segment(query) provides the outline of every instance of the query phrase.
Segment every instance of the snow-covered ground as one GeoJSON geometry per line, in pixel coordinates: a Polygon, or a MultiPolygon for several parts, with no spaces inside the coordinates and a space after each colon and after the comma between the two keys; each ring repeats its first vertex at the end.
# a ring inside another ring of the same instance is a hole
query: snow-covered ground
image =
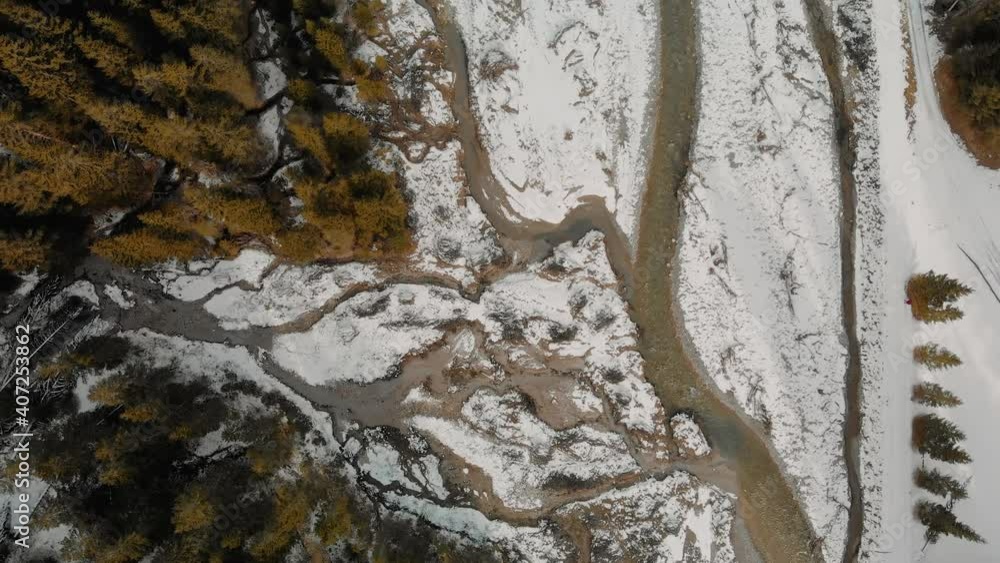
{"type": "Polygon", "coordinates": [[[996,562],[996,543],[1000,541],[1000,521],[994,515],[994,501],[1000,497],[1000,484],[996,479],[1000,466],[994,431],[996,411],[1000,410],[1000,379],[995,370],[1000,361],[998,323],[1000,304],[962,249],[981,265],[994,288],[1000,290],[997,243],[1000,239],[1000,226],[993,216],[1000,207],[1000,172],[982,169],[954,135],[939,108],[932,74],[942,50],[930,32],[922,0],[874,3],[881,85],[880,152],[886,220],[886,276],[888,297],[884,314],[886,331],[882,361],[886,369],[881,382],[873,382],[865,391],[879,400],[865,405],[866,412],[875,416],[866,449],[870,457],[863,462],[878,470],[866,473],[866,486],[877,492],[868,499],[879,518],[865,539],[870,561],[900,562],[921,561],[996,562]],[[934,465],[961,479],[969,478],[969,499],[955,504],[956,516],[976,529],[989,543],[982,545],[946,538],[921,553],[924,529],[912,519],[912,504],[925,495],[912,487],[912,471],[921,461],[910,445],[910,420],[921,408],[909,402],[911,385],[924,380],[936,381],[957,394],[965,403],[955,409],[941,409],[939,413],[956,422],[968,436],[965,446],[974,462],[966,467],[934,465]],[[904,302],[904,284],[910,274],[931,269],[946,273],[975,288],[975,293],[960,302],[966,318],[933,328],[913,321],[904,302]],[[911,363],[912,346],[933,341],[960,355],[964,366],[932,375],[911,363]],[[907,55],[902,31],[910,30],[918,91],[911,124],[908,120],[903,101],[907,55]]]}
{"type": "Polygon", "coordinates": [[[801,496],[805,511],[818,535],[824,538],[824,555],[831,560],[841,557],[846,534],[848,496],[843,451],[844,390],[846,354],[840,299],[839,184],[830,91],[800,3],[705,1],[697,3],[701,61],[699,110],[679,251],[680,264],[677,296],[684,325],[707,375],[745,411],[768,427],[779,458],[801,496]]]}
{"type": "Polygon", "coordinates": [[[517,510],[542,508],[545,490],[561,480],[586,484],[638,472],[638,464],[629,454],[626,442],[621,435],[584,426],[555,431],[527,410],[522,397],[514,391],[501,396],[487,389],[473,393],[462,408],[463,420],[453,421],[432,417],[418,416],[410,420],[410,424],[484,472],[492,484],[492,492],[506,507],[517,510]]]}
{"type": "Polygon", "coordinates": [[[251,326],[272,327],[289,323],[312,311],[316,311],[328,302],[343,296],[351,288],[376,284],[381,279],[378,267],[360,263],[347,263],[333,266],[310,265],[306,266],[282,265],[277,267],[258,283],[256,288],[230,287],[218,292],[204,303],[204,309],[219,319],[222,327],[232,330],[251,326]]]}
{"type": "Polygon", "coordinates": [[[678,444],[678,447],[683,455],[693,457],[701,457],[711,454],[711,449],[701,429],[694,420],[691,415],[684,413],[679,413],[670,418],[670,425],[673,437],[678,444]]]}
{"type": "Polygon", "coordinates": [[[728,563],[737,561],[730,540],[734,502],[733,497],[714,487],[704,485],[687,473],[677,472],[661,480],[647,480],[631,487],[606,493],[592,500],[568,505],[559,511],[559,515],[574,515],[587,522],[591,548],[590,555],[593,561],[703,561],[715,563],[728,563]],[[593,514],[589,517],[578,514],[587,510],[593,514]]]}
{"type": "Polygon", "coordinates": [[[167,267],[159,270],[155,274],[164,290],[168,295],[183,301],[197,301],[220,289],[240,283],[255,285],[273,260],[273,256],[264,251],[255,249],[245,249],[236,258],[229,260],[206,260],[194,261],[182,266],[167,267]]]}
{"type": "Polygon", "coordinates": [[[473,108],[478,118],[479,130],[494,175],[505,192],[508,211],[525,220],[559,223],[571,210],[590,199],[602,200],[628,238],[635,242],[639,204],[645,186],[658,78],[658,4],[649,0],[626,0],[610,3],[575,0],[560,2],[512,2],[493,0],[476,2],[445,0],[449,14],[462,34],[467,49],[473,108]]]}
{"type": "Polygon", "coordinates": [[[420,271],[449,276],[468,286],[478,275],[502,256],[496,233],[476,201],[469,195],[468,182],[461,164],[461,147],[457,137],[457,122],[449,102],[454,85],[455,73],[445,68],[440,53],[443,44],[428,10],[412,0],[387,0],[381,13],[378,35],[361,46],[358,56],[373,63],[378,56],[387,61],[392,88],[399,102],[386,109],[384,118],[392,130],[384,134],[384,165],[398,172],[410,204],[410,216],[416,248],[411,259],[412,268],[420,271]]]}
{"type": "Polygon", "coordinates": [[[310,436],[304,442],[305,449],[316,459],[329,459],[338,449],[338,442],[334,439],[332,421],[329,415],[317,410],[309,401],[297,394],[266,372],[249,349],[242,347],[188,340],[182,337],[164,335],[144,329],[123,334],[140,349],[144,360],[156,367],[174,365],[183,373],[193,376],[204,376],[214,384],[220,385],[225,381],[222,375],[229,373],[253,382],[265,392],[274,391],[284,396],[312,422],[314,436],[310,436]]]}
{"type": "Polygon", "coordinates": [[[467,508],[442,506],[421,498],[391,494],[386,495],[387,503],[406,514],[419,515],[441,529],[472,539],[491,542],[515,560],[542,563],[585,560],[598,561],[640,561],[728,563],[735,561],[731,532],[734,510],[733,497],[715,488],[702,483],[688,473],[678,472],[659,480],[650,479],[622,489],[611,491],[590,500],[569,504],[532,527],[516,527],[501,521],[488,519],[480,512],[467,508]],[[576,553],[553,522],[565,525],[585,542],[578,548],[586,553],[576,553]],[[574,530],[581,525],[585,530],[574,530]]]}
{"type": "MultiPolygon", "coordinates": [[[[515,525],[490,517],[468,505],[471,490],[454,481],[456,471],[443,472],[441,459],[419,434],[347,424],[345,430],[335,431],[330,417],[268,374],[252,351],[243,347],[193,341],[143,330],[124,334],[140,348],[139,357],[157,366],[176,365],[185,373],[208,376],[221,385],[219,374],[230,373],[285,396],[312,421],[316,436],[306,441],[306,449],[313,458],[326,459],[339,452],[347,457],[363,489],[377,491],[377,503],[403,517],[421,517],[460,541],[484,542],[519,560],[543,563],[577,560],[582,556],[577,550],[587,551],[592,560],[630,560],[735,562],[731,534],[735,506],[733,496],[682,471],[662,477],[648,477],[559,507],[530,526],[515,525]],[[586,526],[590,533],[580,536],[579,527],[586,526]]],[[[620,433],[581,425],[557,432],[531,413],[532,406],[515,392],[498,393],[480,388],[465,401],[458,420],[418,415],[409,420],[412,428],[460,456],[492,479],[492,494],[512,509],[535,508],[551,487],[566,487],[552,480],[578,480],[581,487],[641,472],[620,433]]],[[[691,427],[690,419],[678,422],[691,427]]],[[[700,436],[696,427],[686,429],[700,436]]]]}
{"type": "MultiPolygon", "coordinates": [[[[502,256],[496,233],[477,202],[469,195],[465,175],[460,163],[461,149],[459,142],[453,139],[442,147],[426,147],[427,153],[411,161],[399,151],[394,163],[404,178],[411,203],[411,216],[414,220],[414,233],[417,248],[413,260],[416,270],[446,274],[465,284],[471,283],[476,275],[502,256]]],[[[448,123],[453,123],[449,109],[448,123]]]]}
{"type": "Polygon", "coordinates": [[[277,335],[273,351],[276,362],[313,384],[345,382],[367,383],[397,375],[403,359],[419,354],[442,340],[449,329],[460,323],[476,324],[486,332],[488,342],[504,351],[521,369],[545,368],[545,362],[582,359],[580,375],[609,399],[621,424],[646,434],[643,446],[656,449],[657,436],[666,432],[665,415],[652,387],[643,377],[643,361],[636,349],[637,340],[636,327],[627,314],[626,304],[618,292],[618,283],[608,263],[602,234],[593,231],[574,246],[570,243],[561,244],[547,260],[530,266],[527,272],[509,274],[491,285],[476,302],[449,288],[404,283],[377,290],[362,292],[344,301],[306,331],[277,335]]]}

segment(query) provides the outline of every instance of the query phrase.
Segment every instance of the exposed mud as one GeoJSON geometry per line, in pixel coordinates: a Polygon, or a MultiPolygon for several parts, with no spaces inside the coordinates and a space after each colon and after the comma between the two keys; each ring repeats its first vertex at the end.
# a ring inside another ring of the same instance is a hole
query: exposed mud
{"type": "Polygon", "coordinates": [[[680,212],[679,192],[687,172],[687,160],[695,118],[697,67],[694,7],[691,2],[672,2],[662,7],[662,88],[651,174],[641,218],[640,238],[634,264],[627,243],[606,209],[598,203],[579,208],[560,225],[521,222],[511,213],[489,169],[488,160],[481,147],[470,105],[467,63],[459,31],[437,13],[438,30],[446,39],[451,66],[456,70],[455,103],[465,155],[466,172],[478,202],[507,241],[535,241],[534,253],[545,252],[556,243],[577,239],[593,227],[605,232],[611,264],[623,281],[641,337],[641,350],[647,363],[646,378],[653,384],[668,413],[693,409],[713,446],[719,450],[727,478],[705,473],[704,479],[738,495],[739,515],[747,534],[733,534],[745,559],[784,562],[816,560],[816,537],[758,428],[717,397],[717,390],[697,373],[683,350],[673,314],[671,274],[680,212]],[[748,536],[754,545],[745,545],[748,536]]]}
{"type": "MultiPolygon", "coordinates": [[[[680,410],[692,411],[716,453],[701,460],[683,460],[673,455],[668,462],[641,453],[629,442],[629,452],[642,469],[596,486],[574,487],[548,495],[544,507],[534,511],[510,511],[494,499],[473,500],[485,513],[515,522],[536,520],[568,502],[589,498],[611,489],[682,470],[737,496],[738,512],[733,539],[740,562],[818,561],[817,540],[760,427],[730,406],[692,361],[683,344],[683,326],[672,295],[676,235],[682,214],[681,194],[696,117],[697,80],[696,21],[693,0],[665,2],[661,8],[662,83],[651,170],[640,221],[640,235],[635,255],[610,213],[598,200],[579,207],[559,224],[524,221],[513,213],[493,175],[479,139],[469,94],[468,64],[459,32],[435,11],[431,0],[417,2],[432,12],[445,43],[448,66],[456,75],[453,100],[470,190],[499,234],[511,261],[506,271],[517,270],[547,255],[558,243],[577,241],[591,229],[603,231],[611,264],[621,280],[640,332],[640,349],[646,362],[646,379],[653,384],[668,416],[680,410]]],[[[540,419],[557,430],[584,423],[599,426],[627,437],[631,434],[613,421],[606,404],[602,413],[586,413],[565,398],[575,379],[558,373],[579,368],[571,362],[545,364],[536,372],[524,369],[495,349],[484,355],[483,339],[474,326],[454,326],[440,345],[405,363],[398,377],[365,385],[319,386],[308,384],[263,355],[264,369],[338,420],[352,420],[369,427],[382,426],[406,429],[405,417],[420,412],[457,416],[464,401],[478,389],[516,390],[530,398],[540,419]],[[429,406],[407,398],[414,389],[423,389],[438,402],[429,406]],[[506,373],[500,382],[490,374],[493,363],[506,373]]],[[[244,346],[251,350],[270,350],[275,333],[304,330],[335,306],[334,302],[286,327],[225,331],[201,305],[215,293],[196,303],[164,299],[161,288],[138,273],[118,271],[95,259],[81,268],[81,274],[99,284],[116,283],[135,292],[137,304],[127,311],[107,304],[101,314],[125,330],[146,329],[186,338],[244,346]]],[[[857,363],[857,340],[854,330],[853,247],[853,191],[845,180],[845,268],[845,326],[852,337],[851,370],[857,363]]],[[[852,477],[852,526],[861,504],[857,483],[857,403],[848,396],[848,456],[852,477]]],[[[445,455],[443,468],[451,481],[487,491],[487,476],[467,468],[462,460],[445,455]]],[[[451,284],[427,277],[405,281],[438,285],[451,284]]],[[[852,546],[861,535],[851,528],[852,546]]],[[[841,88],[838,107],[846,108],[841,88]]]]}

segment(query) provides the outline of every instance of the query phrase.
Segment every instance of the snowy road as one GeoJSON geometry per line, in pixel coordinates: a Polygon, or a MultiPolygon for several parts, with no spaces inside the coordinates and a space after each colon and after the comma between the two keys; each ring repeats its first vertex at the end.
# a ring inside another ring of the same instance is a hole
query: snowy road
{"type": "Polygon", "coordinates": [[[905,3],[875,2],[875,15],[881,84],[880,153],[886,222],[886,271],[888,303],[884,312],[885,339],[882,360],[886,368],[881,389],[866,390],[881,395],[881,413],[869,413],[881,422],[882,436],[869,435],[868,440],[879,443],[878,459],[866,460],[881,467],[882,473],[867,484],[881,487],[882,501],[869,510],[879,510],[881,529],[868,529],[869,560],[894,562],[951,560],[976,563],[996,560],[994,547],[944,539],[921,555],[923,528],[912,521],[912,505],[922,494],[912,488],[911,473],[920,461],[910,447],[910,422],[916,407],[909,402],[910,386],[919,381],[936,380],[960,396],[966,404],[940,413],[955,421],[968,435],[966,446],[975,461],[967,467],[942,467],[961,479],[969,478],[970,499],[956,505],[957,516],[975,528],[990,542],[1000,541],[1000,522],[989,513],[993,499],[1000,498],[1000,485],[992,477],[1000,468],[991,426],[991,416],[1000,406],[1000,378],[993,369],[1000,360],[1000,348],[996,347],[1000,306],[960,247],[981,263],[986,263],[1000,236],[1000,225],[990,221],[990,210],[1000,209],[1000,173],[980,167],[952,132],[940,109],[934,85],[934,68],[942,53],[925,20],[927,16],[921,0],[909,0],[905,3]],[[915,324],[903,302],[903,286],[910,273],[932,269],[950,274],[977,290],[960,304],[966,315],[963,320],[938,327],[915,324]],[[965,361],[962,367],[932,376],[909,360],[913,345],[934,341],[957,353],[965,361]],[[909,17],[917,91],[912,123],[908,120],[903,101],[906,78],[905,16],[909,17]]]}

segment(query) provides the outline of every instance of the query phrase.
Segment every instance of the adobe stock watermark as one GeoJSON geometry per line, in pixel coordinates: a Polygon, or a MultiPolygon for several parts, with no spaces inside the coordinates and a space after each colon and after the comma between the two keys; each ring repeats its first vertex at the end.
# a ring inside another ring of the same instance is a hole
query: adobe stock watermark
{"type": "Polygon", "coordinates": [[[13,521],[12,530],[16,538],[14,544],[24,549],[30,548],[30,532],[32,508],[31,473],[31,401],[30,393],[31,389],[31,328],[25,324],[20,324],[15,327],[14,339],[15,343],[14,401],[15,425],[21,430],[10,434],[16,443],[13,449],[13,453],[16,470],[14,477],[14,496],[11,508],[13,521]]]}

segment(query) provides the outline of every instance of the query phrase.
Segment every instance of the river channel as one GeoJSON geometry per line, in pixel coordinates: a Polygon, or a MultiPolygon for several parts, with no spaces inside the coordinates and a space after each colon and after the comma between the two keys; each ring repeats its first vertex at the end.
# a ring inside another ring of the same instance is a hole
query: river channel
{"type": "Polygon", "coordinates": [[[490,171],[488,158],[482,149],[471,107],[468,62],[459,30],[436,6],[438,30],[445,39],[448,62],[456,75],[454,107],[461,123],[459,133],[465,153],[464,165],[474,195],[508,246],[541,243],[544,248],[563,240],[571,240],[593,227],[604,232],[612,265],[624,282],[633,318],[640,329],[640,350],[646,362],[646,378],[653,384],[668,414],[682,410],[692,412],[736,479],[736,491],[730,483],[714,483],[738,495],[738,523],[734,538],[741,560],[786,563],[819,561],[819,542],[764,437],[760,425],[741,414],[720,397],[719,392],[697,368],[685,346],[683,328],[673,297],[675,243],[682,215],[680,194],[687,174],[688,157],[696,122],[698,71],[696,14],[693,0],[669,0],[661,5],[661,82],[651,163],[640,223],[640,233],[635,255],[603,205],[584,205],[558,226],[523,222],[512,217],[501,190],[490,171]],[[743,536],[748,536],[752,546],[748,546],[743,536]]]}

